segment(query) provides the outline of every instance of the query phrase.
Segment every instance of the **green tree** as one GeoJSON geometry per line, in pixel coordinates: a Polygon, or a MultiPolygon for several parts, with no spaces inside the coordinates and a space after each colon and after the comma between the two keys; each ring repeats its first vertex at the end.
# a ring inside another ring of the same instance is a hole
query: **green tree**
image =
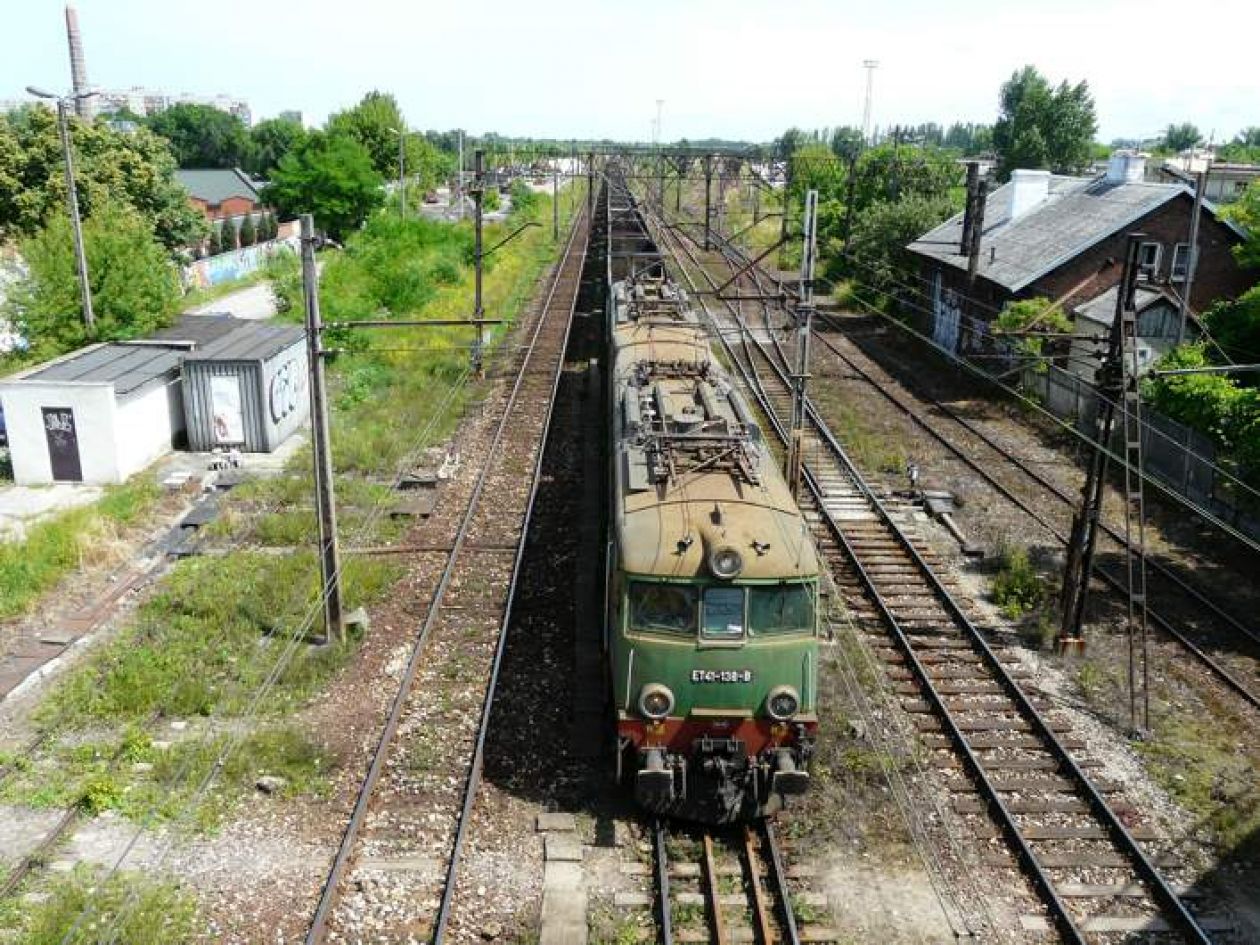
{"type": "MultiPolygon", "coordinates": [[[[1240,363],[1260,363],[1260,286],[1252,288],[1234,300],[1220,300],[1203,314],[1211,335],[1233,362],[1240,363]]],[[[1255,384],[1260,378],[1253,374],[1239,376],[1242,381],[1255,384]]]]}
{"type": "MultiPolygon", "coordinates": [[[[913,194],[894,201],[882,200],[874,203],[858,215],[854,224],[851,245],[851,261],[836,274],[851,271],[859,282],[880,292],[895,295],[916,265],[904,247],[949,217],[956,207],[946,195],[929,196],[913,194]]],[[[829,265],[828,272],[836,272],[829,265]]],[[[823,247],[834,251],[834,247],[823,247]]]]}
{"type": "Polygon", "coordinates": [[[369,152],[354,139],[341,135],[322,133],[312,135],[296,149],[284,157],[272,175],[271,184],[263,191],[263,201],[291,219],[301,213],[312,213],[319,227],[335,239],[343,239],[351,232],[361,226],[371,212],[380,206],[384,198],[382,176],[374,169],[369,152]]]}
{"type": "MultiPolygon", "coordinates": [[[[377,172],[386,178],[398,178],[398,133],[406,130],[406,123],[394,95],[372,90],[353,108],[332,115],[326,125],[326,131],[333,135],[342,135],[352,138],[366,149],[377,172]]],[[[425,140],[420,136],[409,136],[408,147],[425,140]]]]}
{"type": "MultiPolygon", "coordinates": [[[[114,340],[141,337],[169,323],[180,296],[177,275],[170,257],[156,240],[152,226],[135,211],[118,202],[99,205],[83,227],[97,331],[94,340],[114,340]]],[[[30,343],[33,356],[43,359],[80,346],[90,340],[83,325],[80,292],[69,221],[56,215],[42,231],[21,243],[21,252],[29,268],[26,276],[14,286],[2,310],[30,343]]]]}
{"type": "Polygon", "coordinates": [[[235,222],[229,218],[223,218],[220,224],[220,244],[222,252],[229,252],[237,248],[237,235],[238,231],[235,222]]]}
{"type": "Polygon", "coordinates": [[[1222,207],[1221,212],[1225,217],[1244,229],[1248,235],[1246,240],[1234,249],[1235,256],[1241,266],[1248,267],[1260,267],[1260,181],[1252,181],[1237,201],[1222,207]]]}
{"type": "Polygon", "coordinates": [[[1031,66],[1026,66],[1011,76],[1001,89],[999,118],[993,128],[993,146],[999,155],[999,173],[1005,180],[1015,168],[1048,168],[1056,173],[1078,173],[1088,166],[1097,126],[1093,100],[1086,81],[1071,87],[1065,82],[1052,89],[1047,79],[1031,66]]]}
{"type": "Polygon", "coordinates": [[[220,234],[220,229],[217,227],[212,227],[209,234],[207,242],[209,255],[217,255],[223,252],[223,246],[220,234]]]}
{"type": "Polygon", "coordinates": [[[243,166],[247,162],[250,146],[250,138],[244,123],[234,115],[206,105],[187,103],[178,103],[150,117],[147,124],[152,131],[168,140],[179,166],[183,168],[226,168],[243,166]]]}
{"type": "Polygon", "coordinates": [[[242,221],[239,231],[240,243],[242,247],[251,246],[257,242],[258,238],[258,234],[254,219],[252,214],[247,214],[242,221]]]}
{"type": "Polygon", "coordinates": [[[252,174],[266,176],[278,165],[283,157],[301,144],[309,134],[299,122],[281,118],[273,118],[258,123],[249,132],[250,145],[245,166],[252,174]]]}
{"type": "Polygon", "coordinates": [[[1194,124],[1186,122],[1179,124],[1168,124],[1161,141],[1161,145],[1164,149],[1176,153],[1194,148],[1203,140],[1202,134],[1194,124]]]}
{"type": "MultiPolygon", "coordinates": [[[[103,123],[88,124],[71,117],[70,128],[81,214],[89,218],[98,205],[111,201],[128,206],[151,223],[160,242],[172,251],[200,242],[209,230],[202,216],[189,204],[187,192],[174,176],[175,164],[166,141],[143,128],[128,133],[116,132],[103,123]]],[[[62,150],[55,112],[41,107],[31,107],[0,117],[0,241],[32,236],[41,230],[54,214],[66,214],[66,193],[62,150]]]]}

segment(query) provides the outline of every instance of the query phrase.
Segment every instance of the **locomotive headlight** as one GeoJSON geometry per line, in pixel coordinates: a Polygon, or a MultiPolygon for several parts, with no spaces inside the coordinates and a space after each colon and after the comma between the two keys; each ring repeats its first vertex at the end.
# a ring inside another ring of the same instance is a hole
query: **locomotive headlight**
{"type": "Polygon", "coordinates": [[[774,719],[781,721],[787,721],[796,715],[800,709],[800,700],[797,692],[792,686],[779,686],[772,690],[768,696],[766,702],[767,710],[774,719]]]}
{"type": "Polygon", "coordinates": [[[652,683],[644,686],[639,697],[639,708],[642,714],[650,719],[659,720],[666,718],[674,708],[675,699],[673,694],[669,688],[661,684],[652,683]]]}
{"type": "Polygon", "coordinates": [[[719,579],[728,580],[734,578],[741,572],[743,565],[743,558],[737,549],[729,546],[724,546],[714,549],[709,556],[709,566],[712,573],[719,579]]]}

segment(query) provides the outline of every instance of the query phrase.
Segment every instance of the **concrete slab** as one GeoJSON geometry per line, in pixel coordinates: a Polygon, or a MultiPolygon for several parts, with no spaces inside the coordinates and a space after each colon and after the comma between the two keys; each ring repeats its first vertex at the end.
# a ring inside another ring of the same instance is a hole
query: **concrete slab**
{"type": "Polygon", "coordinates": [[[102,496],[104,490],[98,486],[63,484],[56,484],[51,486],[24,486],[10,485],[0,490],[0,540],[15,541],[24,538],[29,527],[39,520],[62,511],[90,504],[102,496]]]}
{"type": "Polygon", "coordinates": [[[550,833],[545,838],[545,859],[549,864],[553,861],[557,862],[580,863],[583,858],[583,850],[581,841],[576,837],[564,834],[550,833]]]}
{"type": "Polygon", "coordinates": [[[562,812],[545,812],[538,815],[536,823],[537,832],[560,831],[574,831],[576,827],[576,821],[572,813],[562,812]]]}

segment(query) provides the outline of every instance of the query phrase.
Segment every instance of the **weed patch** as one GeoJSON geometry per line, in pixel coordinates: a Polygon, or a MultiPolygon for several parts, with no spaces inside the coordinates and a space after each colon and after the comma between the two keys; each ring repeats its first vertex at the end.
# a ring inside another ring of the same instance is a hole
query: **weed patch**
{"type": "Polygon", "coordinates": [[[1006,617],[1015,620],[1036,609],[1045,602],[1047,594],[1046,584],[1033,567],[1025,550],[1017,547],[1004,547],[999,550],[999,569],[993,581],[993,599],[1006,617]]]}
{"type": "Polygon", "coordinates": [[[0,544],[0,619],[18,616],[28,611],[38,598],[71,571],[93,564],[106,563],[120,557],[121,531],[138,521],[155,507],[160,497],[160,490],[150,477],[142,475],[127,483],[107,489],[102,498],[92,505],[65,511],[32,525],[22,540],[0,544]]]}
{"type": "Polygon", "coordinates": [[[109,941],[131,945],[183,945],[194,940],[197,912],[195,899],[173,883],[157,882],[135,873],[120,873],[104,881],[96,871],[80,866],[69,876],[55,880],[47,890],[48,898],[37,904],[11,902],[0,910],[0,924],[15,931],[15,937],[6,940],[18,945],[106,945],[109,941]],[[90,909],[91,921],[79,923],[80,916],[90,909]]]}

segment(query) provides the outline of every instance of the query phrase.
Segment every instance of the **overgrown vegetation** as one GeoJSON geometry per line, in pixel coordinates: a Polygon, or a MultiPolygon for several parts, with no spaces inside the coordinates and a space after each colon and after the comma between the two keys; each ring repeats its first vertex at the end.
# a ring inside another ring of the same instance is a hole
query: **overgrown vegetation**
{"type": "MultiPolygon", "coordinates": [[[[992,330],[995,336],[1007,336],[1006,340],[1013,353],[1026,358],[1041,359],[1046,341],[1060,339],[1073,330],[1073,323],[1054,303],[1042,296],[1007,303],[993,323],[992,330]]],[[[1039,359],[1035,369],[1044,372],[1047,364],[1039,359]]]]}
{"type": "MultiPolygon", "coordinates": [[[[1224,373],[1193,373],[1145,380],[1142,394],[1156,410],[1201,432],[1213,440],[1219,449],[1217,462],[1233,468],[1238,476],[1254,488],[1260,488],[1260,390],[1224,373]]],[[[1156,363],[1157,369],[1198,368],[1212,365],[1203,343],[1179,346],[1156,363]]],[[[1255,302],[1260,306],[1260,294],[1255,302]]]]}
{"type": "MultiPolygon", "coordinates": [[[[47,730],[76,733],[76,745],[35,761],[2,788],[5,800],[38,805],[78,804],[93,813],[112,809],[127,817],[189,818],[194,828],[210,828],[262,773],[283,777],[287,794],[322,790],[327,765],[313,740],[281,723],[310,698],[353,653],[357,644],[308,649],[303,636],[320,636],[317,574],[308,454],[294,457],[295,474],[243,485],[233,492],[210,535],[234,548],[229,555],[206,555],[180,562],[127,626],[62,681],[37,710],[36,723],[47,730]],[[214,790],[194,803],[194,788],[222,756],[227,756],[214,790]],[[187,726],[187,734],[157,735],[169,719],[187,726]],[[239,545],[287,547],[286,555],[240,549],[239,545]]],[[[346,350],[330,367],[341,529],[347,544],[391,541],[403,527],[378,513],[394,492],[385,484],[404,457],[449,435],[475,386],[463,384],[468,364],[467,328],[399,329],[343,333],[337,344],[346,350]]],[[[470,314],[469,229],[382,214],[325,261],[321,300],[330,320],[460,318],[470,314]]],[[[484,296],[487,313],[509,323],[518,316],[554,246],[538,228],[498,252],[487,269],[484,296]]],[[[347,555],[342,559],[347,609],[382,598],[400,572],[387,558],[347,555]]],[[[291,258],[272,265],[290,317],[299,318],[301,306],[291,258]]],[[[550,209],[542,199],[517,208],[509,227],[550,209]]]]}
{"type": "Polygon", "coordinates": [[[107,879],[99,872],[87,867],[79,867],[71,874],[53,882],[48,890],[48,898],[34,903],[13,899],[0,907],[0,925],[15,930],[14,937],[5,939],[16,945],[108,945],[113,942],[131,945],[184,945],[195,940],[197,908],[194,897],[172,882],[159,882],[134,872],[120,873],[107,879]],[[87,921],[78,921],[84,915],[91,916],[87,921]]]}
{"type": "Polygon", "coordinates": [[[108,488],[101,499],[91,506],[64,511],[29,526],[23,539],[0,543],[0,620],[22,615],[48,590],[73,570],[97,563],[111,563],[116,560],[122,532],[145,517],[157,504],[161,493],[151,478],[142,474],[125,484],[108,488]]]}
{"type": "Polygon", "coordinates": [[[1015,620],[1039,608],[1045,603],[1047,595],[1047,585],[1034,568],[1025,549],[1021,547],[1003,546],[998,552],[999,568],[993,580],[993,600],[1008,619],[1015,620]]]}

